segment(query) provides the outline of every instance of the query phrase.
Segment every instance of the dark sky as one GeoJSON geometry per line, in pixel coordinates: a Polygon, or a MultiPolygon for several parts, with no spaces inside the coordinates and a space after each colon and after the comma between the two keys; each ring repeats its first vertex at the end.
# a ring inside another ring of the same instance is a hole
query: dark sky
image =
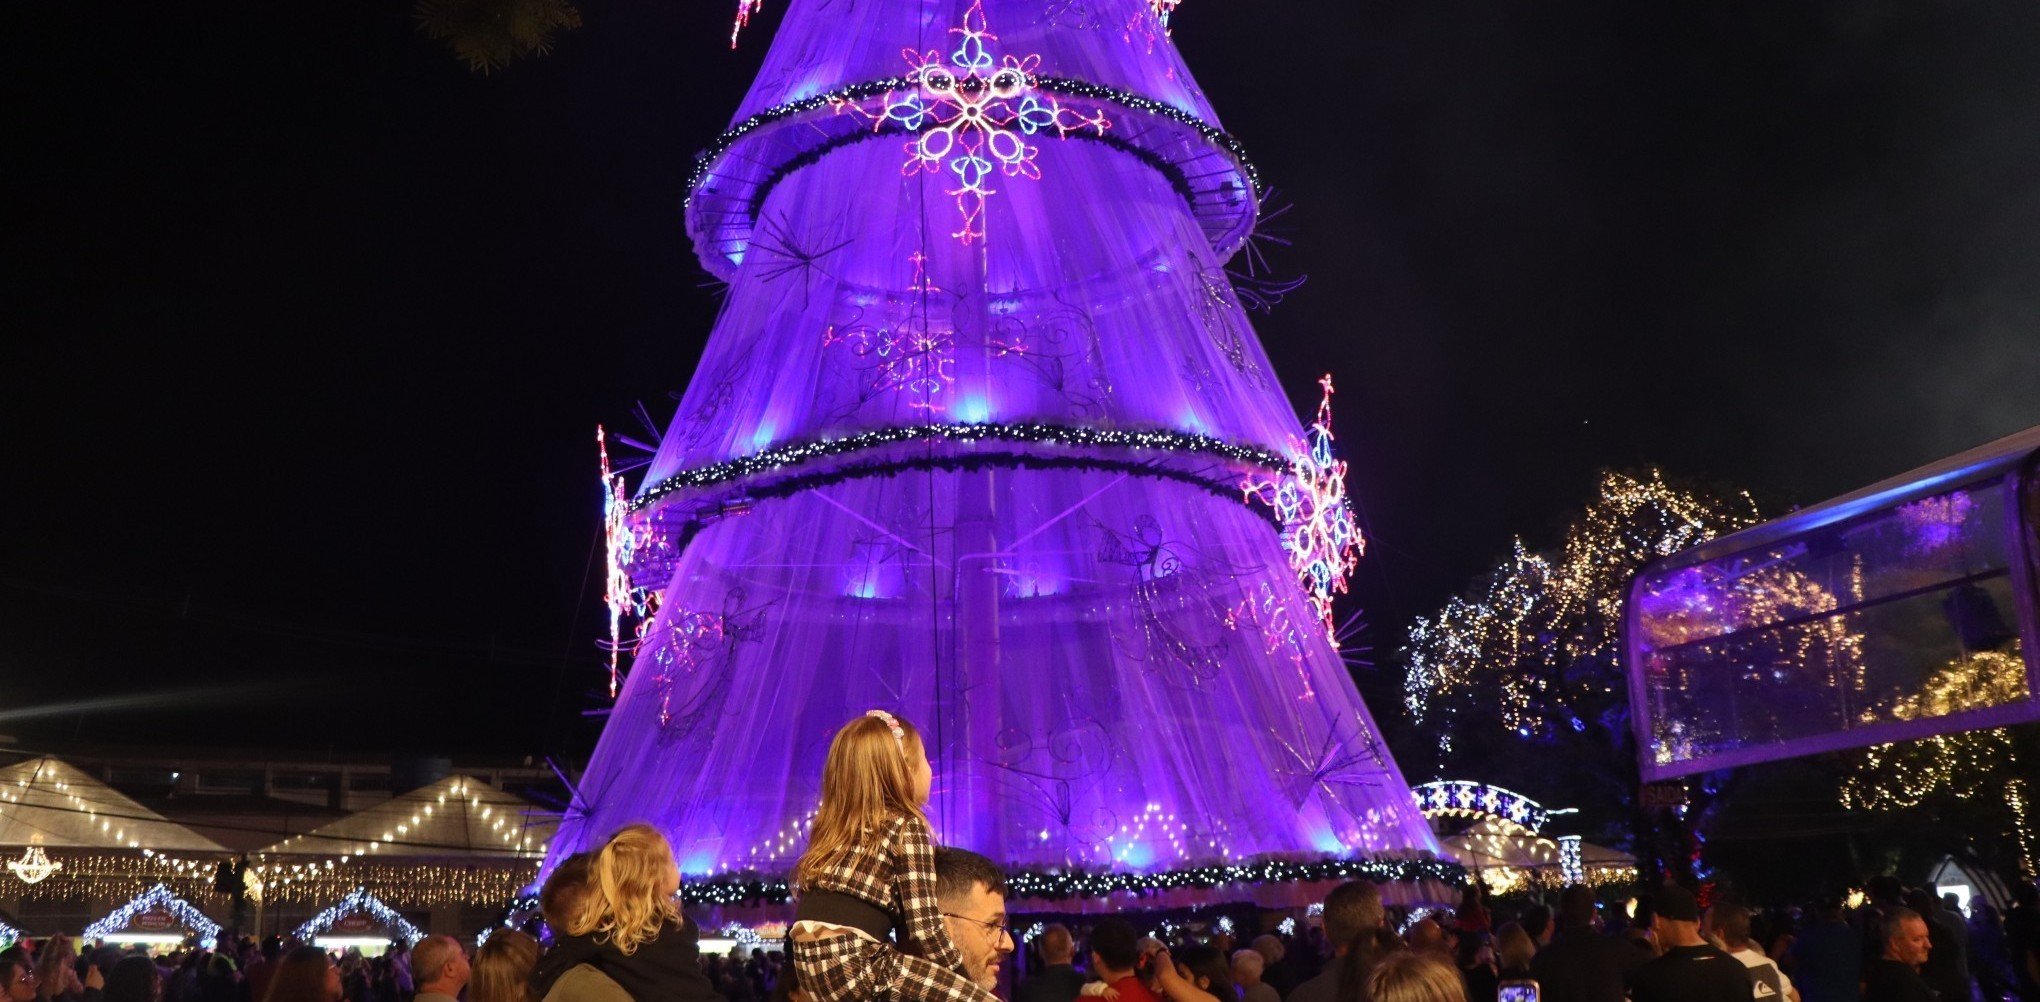
{"type": "MultiPolygon", "coordinates": [[[[662,419],[688,377],[715,308],[682,233],[679,206],[692,153],[724,127],[778,20],[777,0],[734,55],[723,41],[731,4],[704,0],[584,0],[585,23],[548,56],[479,77],[414,30],[402,3],[106,3],[13,4],[0,50],[6,201],[0,445],[8,527],[0,554],[0,730],[31,746],[84,740],[584,754],[593,729],[577,715],[599,681],[593,428],[644,400],[662,419]]],[[[2040,6],[2025,0],[1751,2],[1188,0],[1175,36],[1222,117],[1296,209],[1280,267],[1312,277],[1259,331],[1300,409],[1324,370],[1339,378],[1339,428],[1374,543],[1356,586],[1379,650],[1503,551],[1514,534],[1546,545],[1602,468],[1650,465],[1751,487],[1773,504],[1808,503],[2040,421],[2040,6]]]]}

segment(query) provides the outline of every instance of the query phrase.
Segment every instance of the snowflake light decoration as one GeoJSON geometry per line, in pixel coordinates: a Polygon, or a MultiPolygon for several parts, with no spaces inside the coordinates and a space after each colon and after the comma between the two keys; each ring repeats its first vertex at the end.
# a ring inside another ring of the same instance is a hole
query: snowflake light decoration
{"type": "Polygon", "coordinates": [[[1275,479],[1251,478],[1242,485],[1247,498],[1270,505],[1284,526],[1283,542],[1291,567],[1296,572],[1329,640],[1337,648],[1338,632],[1331,605],[1335,596],[1347,592],[1347,582],[1364,550],[1364,540],[1347,500],[1345,480],[1348,465],[1334,456],[1330,406],[1333,388],[1329,373],[1318,381],[1323,390],[1315,418],[1292,457],[1290,474],[1275,479]]]}
{"type": "Polygon", "coordinates": [[[1039,179],[1038,148],[1028,140],[1052,131],[1060,137],[1086,130],[1102,136],[1111,124],[1101,111],[1086,115],[1062,105],[1056,98],[1035,93],[1035,71],[1041,56],[995,56],[989,44],[999,37],[989,31],[981,0],[965,10],[962,26],[949,31],[961,37],[956,49],[945,56],[937,50],[903,52],[911,70],[905,79],[915,88],[904,93],[887,92],[875,113],[847,99],[836,103],[838,112],[846,109],[872,117],[874,129],[892,127],[914,134],[902,172],[906,175],[949,173],[956,186],[945,191],[956,198],[963,225],[953,235],[968,246],[985,237],[983,214],[994,175],[1039,179]]]}
{"type": "Polygon", "coordinates": [[[85,928],[82,934],[84,941],[105,939],[127,928],[137,915],[159,908],[168,912],[198,937],[200,945],[211,948],[222,927],[189,903],[178,897],[165,885],[158,883],[101,919],[85,928]]]}
{"type": "Polygon", "coordinates": [[[413,946],[424,937],[424,932],[363,887],[357,887],[344,898],[298,927],[291,935],[300,942],[310,943],[340,920],[355,914],[366,915],[382,925],[394,936],[413,946]]]}
{"type": "Polygon", "coordinates": [[[1577,835],[1559,836],[1559,840],[1561,880],[1568,885],[1584,883],[1586,879],[1586,872],[1583,862],[1582,837],[1577,835]]]}
{"type": "Polygon", "coordinates": [[[597,437],[601,480],[604,497],[604,515],[606,566],[604,601],[609,613],[609,696],[613,699],[617,696],[620,684],[620,656],[625,647],[622,636],[624,617],[647,618],[656,609],[656,594],[633,585],[628,570],[636,548],[636,539],[628,520],[630,500],[623,476],[612,472],[604,428],[598,426],[597,437]]]}

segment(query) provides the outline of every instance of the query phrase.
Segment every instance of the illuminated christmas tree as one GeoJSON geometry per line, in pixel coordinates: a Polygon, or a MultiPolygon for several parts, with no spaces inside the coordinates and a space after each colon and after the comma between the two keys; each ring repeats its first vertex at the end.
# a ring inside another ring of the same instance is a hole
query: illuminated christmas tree
{"type": "Polygon", "coordinates": [[[704,266],[729,283],[728,298],[677,414],[632,488],[609,474],[612,601],[622,681],[615,707],[552,852],[556,859],[628,821],[650,819],[671,837],[687,874],[784,874],[798,853],[830,735],[870,706],[903,712],[927,734],[936,774],[933,814],[940,837],[1020,868],[1146,874],[1257,860],[1378,859],[1436,848],[1334,647],[1329,610],[1360,548],[1323,409],[1307,429],[1287,404],[1224,268],[1255,227],[1261,191],[1239,144],[1222,130],[1166,34],[1174,3],[1145,0],[932,0],[912,4],[794,0],[733,126],[702,155],[685,218],[704,266]]]}

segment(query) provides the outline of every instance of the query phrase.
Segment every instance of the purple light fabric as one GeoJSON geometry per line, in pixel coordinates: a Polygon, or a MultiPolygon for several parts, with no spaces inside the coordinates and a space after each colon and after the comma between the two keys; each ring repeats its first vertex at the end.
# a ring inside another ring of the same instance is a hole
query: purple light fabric
{"type": "MultiPolygon", "coordinates": [[[[977,242],[961,242],[954,175],[903,172],[912,135],[879,135],[795,165],[762,166],[773,175],[701,363],[639,489],[637,583],[662,596],[551,856],[579,850],[629,821],[648,820],[667,832],[689,876],[746,871],[782,876],[798,856],[832,732],[872,706],[904,714],[927,735],[936,775],[932,812],[939,837],[1019,868],[1084,867],[1147,871],[1262,857],[1360,856],[1436,851],[1437,846],[1286,559],[1277,527],[1239,491],[1247,463],[1145,447],[919,440],[890,448],[883,471],[858,468],[865,454],[814,454],[713,485],[651,490],[710,464],[877,430],[936,423],[1180,432],[1289,455],[1300,449],[1301,428],[1182,189],[1134,151],[1052,133],[1029,138],[1040,177],[993,175],[977,242]]],[[[900,49],[938,47],[967,4],[795,0],[743,113],[842,81],[904,71],[900,49]]],[[[1123,34],[1146,3],[989,0],[982,7],[999,53],[1048,53],[1037,72],[1112,83],[1209,115],[1169,41],[1123,34]]]]}

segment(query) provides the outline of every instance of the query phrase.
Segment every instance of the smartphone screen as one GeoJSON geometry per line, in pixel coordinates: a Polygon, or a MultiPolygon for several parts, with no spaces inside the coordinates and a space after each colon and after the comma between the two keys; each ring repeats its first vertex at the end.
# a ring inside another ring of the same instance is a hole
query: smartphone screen
{"type": "Polygon", "coordinates": [[[1540,1002],[1540,990],[1538,981],[1530,979],[1511,979],[1500,981],[1498,988],[1498,1002],[1540,1002]]]}

